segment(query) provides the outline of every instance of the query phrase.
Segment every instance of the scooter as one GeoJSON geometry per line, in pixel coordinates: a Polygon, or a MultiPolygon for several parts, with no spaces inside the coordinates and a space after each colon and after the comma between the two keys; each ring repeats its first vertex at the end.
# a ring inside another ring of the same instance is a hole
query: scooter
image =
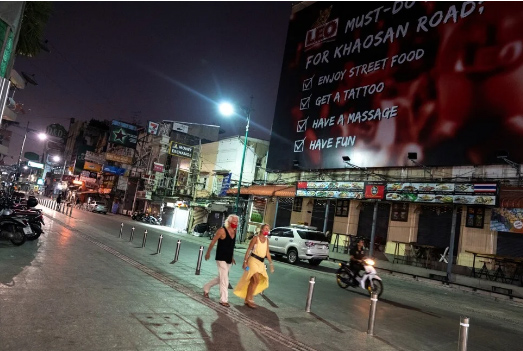
{"type": "Polygon", "coordinates": [[[0,238],[10,240],[15,246],[19,246],[25,243],[26,239],[26,234],[31,234],[32,230],[28,224],[26,220],[15,218],[11,216],[11,210],[4,209],[0,211],[0,238]]]}
{"type": "Polygon", "coordinates": [[[359,287],[365,290],[370,294],[375,291],[380,297],[383,292],[383,286],[382,279],[376,274],[376,270],[374,267],[375,261],[366,257],[363,261],[364,272],[363,276],[359,275],[359,274],[355,276],[351,269],[349,268],[349,264],[344,262],[340,263],[340,267],[336,273],[337,283],[341,288],[345,289],[349,287],[359,287]]]}

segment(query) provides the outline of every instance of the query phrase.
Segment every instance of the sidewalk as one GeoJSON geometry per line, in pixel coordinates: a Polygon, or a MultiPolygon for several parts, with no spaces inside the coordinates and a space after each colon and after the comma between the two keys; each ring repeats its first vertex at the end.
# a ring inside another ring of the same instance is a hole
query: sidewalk
{"type": "MultiPolygon", "coordinates": [[[[364,331],[344,328],[334,322],[322,322],[315,315],[290,307],[267,308],[262,305],[254,311],[236,302],[229,309],[218,305],[215,290],[210,300],[201,296],[201,285],[216,275],[215,266],[207,261],[212,271],[202,268],[202,274],[195,277],[193,268],[181,261],[170,267],[176,269],[178,275],[190,277],[194,285],[170,277],[150,264],[156,257],[135,249],[135,245],[128,249],[104,243],[110,240],[119,241],[113,234],[99,233],[88,230],[89,224],[44,207],[46,218],[46,233],[38,240],[19,247],[3,246],[2,257],[10,257],[9,267],[20,267],[7,274],[0,258],[0,294],[3,303],[0,318],[0,350],[34,350],[39,349],[59,351],[66,350],[229,350],[247,351],[254,350],[343,350],[352,338],[351,346],[363,350],[387,351],[396,349],[377,338],[368,337],[364,331]],[[133,251],[143,255],[138,259],[130,256],[133,251]]],[[[209,243],[209,239],[187,236],[192,241],[209,243]]]]}

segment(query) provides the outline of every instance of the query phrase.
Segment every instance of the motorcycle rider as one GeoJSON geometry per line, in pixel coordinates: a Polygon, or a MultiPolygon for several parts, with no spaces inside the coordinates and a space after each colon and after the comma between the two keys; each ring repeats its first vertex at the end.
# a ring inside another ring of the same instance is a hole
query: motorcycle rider
{"type": "MultiPolygon", "coordinates": [[[[358,239],[357,243],[350,251],[350,264],[349,266],[353,274],[353,278],[359,276],[359,272],[364,269],[362,263],[365,255],[364,246],[364,239],[358,239]]],[[[354,278],[353,284],[357,284],[357,282],[354,278]]]]}

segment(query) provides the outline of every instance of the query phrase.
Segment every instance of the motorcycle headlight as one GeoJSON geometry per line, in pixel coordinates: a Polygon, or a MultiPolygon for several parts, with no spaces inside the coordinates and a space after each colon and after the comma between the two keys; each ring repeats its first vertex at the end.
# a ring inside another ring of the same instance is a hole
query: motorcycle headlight
{"type": "Polygon", "coordinates": [[[370,259],[367,259],[364,261],[366,265],[373,266],[375,264],[374,260],[370,259]]]}

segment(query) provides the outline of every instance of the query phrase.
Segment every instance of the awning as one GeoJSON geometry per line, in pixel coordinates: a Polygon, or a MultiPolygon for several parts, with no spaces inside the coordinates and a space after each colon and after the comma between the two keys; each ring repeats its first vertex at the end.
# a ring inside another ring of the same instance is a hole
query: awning
{"type": "Polygon", "coordinates": [[[499,197],[499,208],[523,208],[523,188],[513,187],[501,187],[499,197]]]}
{"type": "MultiPolygon", "coordinates": [[[[295,185],[290,186],[288,185],[253,185],[253,186],[241,188],[240,193],[242,195],[268,196],[285,197],[295,197],[296,188],[295,185]]],[[[237,195],[237,188],[232,188],[227,191],[227,195],[237,195]]]]}

